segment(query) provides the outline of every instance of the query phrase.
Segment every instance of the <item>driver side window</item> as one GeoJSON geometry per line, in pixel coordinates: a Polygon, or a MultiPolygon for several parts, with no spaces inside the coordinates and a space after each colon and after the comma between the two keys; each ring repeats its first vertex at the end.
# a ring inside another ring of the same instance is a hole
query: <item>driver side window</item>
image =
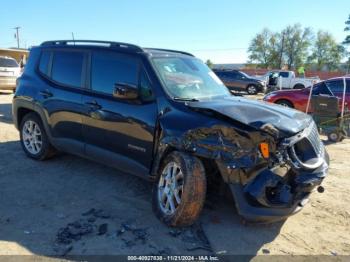
{"type": "Polygon", "coordinates": [[[332,94],[324,82],[320,83],[314,86],[314,88],[312,94],[315,95],[327,95],[331,96],[332,94]]]}
{"type": "Polygon", "coordinates": [[[148,102],[153,101],[155,97],[151,86],[151,83],[145,70],[143,70],[141,71],[139,87],[140,96],[143,101],[148,102]]]}

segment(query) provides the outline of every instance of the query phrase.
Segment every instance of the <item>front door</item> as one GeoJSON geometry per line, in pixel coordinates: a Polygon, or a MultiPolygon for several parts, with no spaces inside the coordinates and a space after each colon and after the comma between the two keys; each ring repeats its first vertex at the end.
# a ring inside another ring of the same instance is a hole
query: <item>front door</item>
{"type": "Polygon", "coordinates": [[[133,56],[110,51],[94,51],[91,53],[90,86],[90,90],[83,97],[83,102],[85,106],[85,114],[83,118],[83,135],[86,143],[85,150],[87,156],[95,159],[106,164],[137,175],[140,175],[148,171],[151,165],[152,158],[154,130],[157,116],[157,107],[154,99],[150,82],[146,72],[144,71],[140,60],[133,56]],[[113,97],[113,92],[117,83],[124,83],[135,86],[141,90],[139,99],[131,101],[121,100],[113,97]]]}

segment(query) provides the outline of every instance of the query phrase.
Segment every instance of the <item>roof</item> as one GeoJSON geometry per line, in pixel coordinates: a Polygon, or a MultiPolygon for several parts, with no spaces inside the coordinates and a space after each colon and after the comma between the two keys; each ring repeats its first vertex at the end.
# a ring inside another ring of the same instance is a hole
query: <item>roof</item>
{"type": "Polygon", "coordinates": [[[338,80],[346,78],[344,79],[349,80],[350,80],[350,75],[344,75],[346,76],[339,77],[335,77],[327,79],[326,81],[331,80],[338,80]]]}
{"type": "Polygon", "coordinates": [[[152,48],[143,48],[136,45],[127,43],[119,42],[106,41],[92,40],[55,40],[43,42],[40,46],[47,47],[54,47],[77,46],[100,47],[110,48],[113,49],[117,49],[133,53],[147,53],[153,55],[161,56],[172,55],[176,54],[181,55],[194,56],[191,54],[186,52],[168,49],[152,48]]]}
{"type": "Polygon", "coordinates": [[[25,49],[11,48],[0,48],[0,51],[12,52],[29,53],[29,50],[25,49]]]}

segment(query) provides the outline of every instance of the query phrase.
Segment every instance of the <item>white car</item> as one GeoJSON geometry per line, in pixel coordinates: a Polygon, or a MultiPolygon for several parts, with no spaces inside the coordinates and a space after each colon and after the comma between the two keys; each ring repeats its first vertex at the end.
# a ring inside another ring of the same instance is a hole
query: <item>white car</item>
{"type": "Polygon", "coordinates": [[[17,78],[21,75],[21,69],[19,65],[16,60],[10,57],[2,56],[0,56],[0,90],[13,90],[13,92],[16,88],[16,82],[17,78]]]}
{"type": "Polygon", "coordinates": [[[265,75],[261,76],[253,76],[257,79],[261,80],[265,80],[268,84],[268,86],[274,86],[278,88],[285,89],[301,89],[312,86],[312,85],[317,83],[321,80],[317,77],[309,78],[300,78],[296,77],[294,71],[274,70],[266,73],[265,75]]]}

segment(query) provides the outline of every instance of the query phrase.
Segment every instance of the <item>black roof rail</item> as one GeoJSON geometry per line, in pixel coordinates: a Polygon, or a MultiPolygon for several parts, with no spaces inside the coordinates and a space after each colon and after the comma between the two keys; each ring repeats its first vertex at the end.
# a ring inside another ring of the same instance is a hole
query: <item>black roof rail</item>
{"type": "Polygon", "coordinates": [[[109,45],[109,47],[125,48],[136,51],[141,52],[143,52],[143,49],[140,47],[136,45],[126,43],[109,41],[91,40],[54,40],[50,41],[46,41],[41,44],[41,46],[50,46],[65,45],[72,44],[70,45],[81,44],[96,44],[109,45]]]}
{"type": "Polygon", "coordinates": [[[182,51],[168,49],[154,48],[143,48],[143,50],[149,50],[162,51],[167,52],[178,53],[191,56],[194,57],[194,55],[190,53],[182,51]]]}

